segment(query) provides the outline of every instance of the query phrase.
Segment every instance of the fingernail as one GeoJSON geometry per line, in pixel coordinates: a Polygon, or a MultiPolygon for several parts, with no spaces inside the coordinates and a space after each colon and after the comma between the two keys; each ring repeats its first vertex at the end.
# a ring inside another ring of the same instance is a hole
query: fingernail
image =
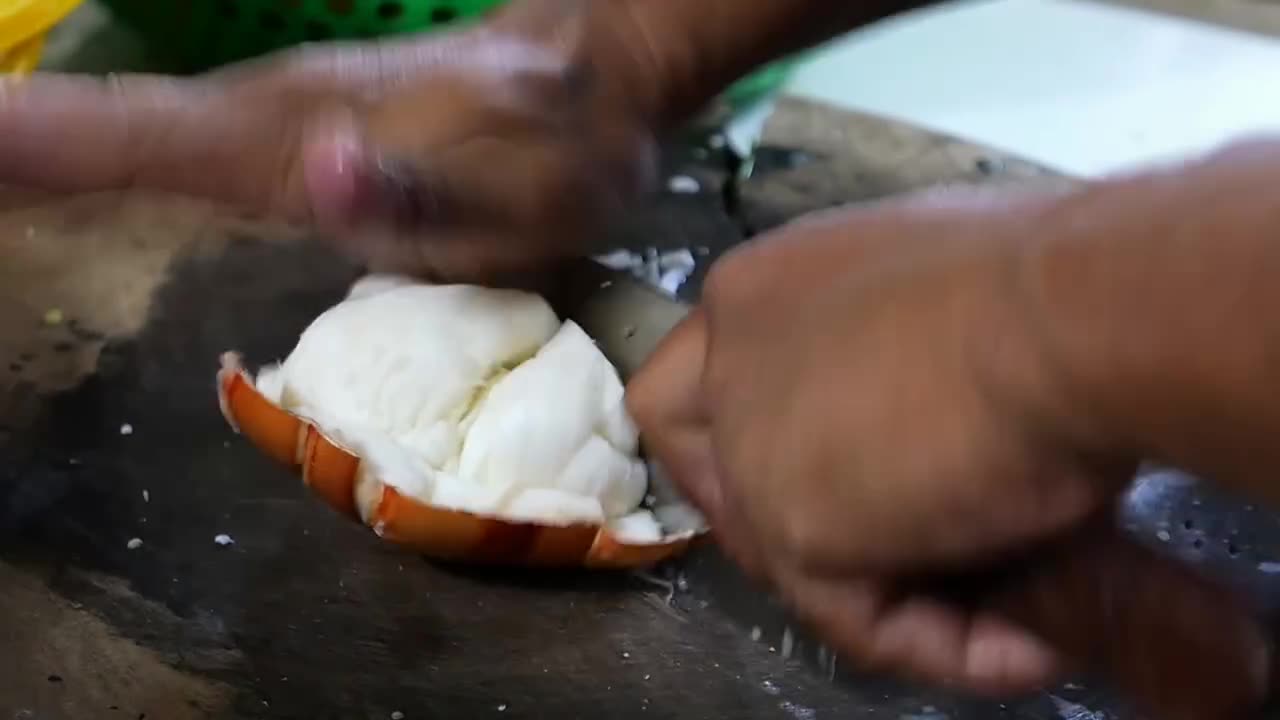
{"type": "Polygon", "coordinates": [[[353,115],[341,114],[327,119],[308,132],[302,149],[303,181],[311,213],[319,224],[346,227],[352,223],[358,201],[359,179],[367,162],[363,141],[353,115]]]}

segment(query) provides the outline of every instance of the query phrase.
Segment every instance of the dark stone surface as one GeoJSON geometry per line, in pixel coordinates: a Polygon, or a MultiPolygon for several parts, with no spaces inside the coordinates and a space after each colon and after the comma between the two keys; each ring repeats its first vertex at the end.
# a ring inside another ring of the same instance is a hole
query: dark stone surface
{"type": "Polygon", "coordinates": [[[157,295],[154,312],[137,338],[108,344],[97,372],[78,387],[49,399],[41,420],[0,447],[3,560],[47,573],[52,590],[104,617],[118,632],[157,651],[181,669],[212,676],[236,688],[235,717],[308,718],[388,717],[396,709],[411,717],[579,717],[600,712],[623,717],[788,718],[786,700],[826,713],[851,711],[858,701],[750,643],[744,632],[698,607],[682,613],[666,605],[666,591],[631,575],[532,573],[440,567],[386,545],[365,529],[340,518],[309,496],[297,478],[274,466],[228,429],[216,408],[213,377],[219,352],[236,346],[260,361],[284,354],[307,321],[341,296],[353,274],[315,251],[240,241],[215,260],[185,260],[157,295]],[[131,592],[114,595],[88,577],[117,577],[131,592]],[[237,544],[223,548],[212,542],[217,533],[229,533],[237,544]],[[134,536],[145,542],[133,551],[125,545],[134,536]]]}
{"type": "MultiPolygon", "coordinates": [[[[404,718],[562,717],[795,719],[878,717],[931,720],[1008,717],[1089,720],[1127,715],[1092,686],[1070,685],[1007,706],[960,699],[859,675],[806,637],[768,597],[750,586],[709,546],[660,571],[661,582],[635,575],[517,572],[440,566],[396,549],[312,499],[297,478],[275,466],[229,430],[217,410],[213,380],[219,353],[235,348],[257,363],[283,356],[310,319],[341,296],[356,271],[313,247],[239,237],[203,254],[182,254],[168,267],[140,332],[110,338],[90,374],[52,396],[23,379],[60,351],[2,357],[14,375],[0,394],[0,562],[37,576],[55,600],[102,619],[114,634],[155,654],[162,664],[230,688],[229,705],[174,694],[142,707],[110,695],[134,680],[94,677],[106,693],[94,714],[31,714],[26,718],[171,717],[177,707],[208,717],[269,718],[404,718]],[[236,545],[221,548],[212,541],[217,533],[231,534],[236,545]]],[[[774,152],[746,186],[732,181],[733,169],[702,142],[687,146],[669,157],[668,171],[695,176],[703,189],[693,196],[667,194],[630,219],[618,245],[709,248],[681,297],[695,299],[703,272],[715,257],[741,240],[750,215],[764,228],[795,212],[923,184],[926,177],[988,176],[972,162],[981,153],[923,141],[935,170],[920,171],[901,147],[866,173],[904,167],[904,177],[881,177],[861,191],[848,185],[859,173],[830,167],[837,150],[803,142],[790,143],[775,129],[774,152]],[[801,192],[811,182],[833,185],[822,192],[801,192]]],[[[1272,516],[1207,505],[1179,479],[1165,474],[1146,487],[1151,504],[1132,507],[1131,523],[1141,535],[1170,531],[1175,550],[1249,577],[1265,594],[1274,588],[1256,569],[1278,556],[1272,516]]],[[[91,681],[72,657],[38,668],[38,681],[18,689],[0,679],[0,708],[31,706],[38,693],[71,692],[91,681]]],[[[6,647],[12,671],[55,635],[37,628],[29,646],[6,647]]],[[[90,325],[69,327],[62,342],[97,343],[104,336],[90,325]]],[[[831,115],[788,120],[792,129],[837,122],[831,115]]],[[[120,235],[177,232],[163,225],[141,223],[120,235]]],[[[14,617],[0,617],[0,638],[22,635],[14,617]]],[[[109,672],[109,666],[89,664],[90,674],[109,672]]]]}

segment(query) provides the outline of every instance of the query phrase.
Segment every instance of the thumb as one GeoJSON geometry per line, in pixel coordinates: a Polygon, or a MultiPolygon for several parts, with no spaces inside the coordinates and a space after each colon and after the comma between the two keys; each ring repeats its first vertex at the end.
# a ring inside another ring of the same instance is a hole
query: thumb
{"type": "Polygon", "coordinates": [[[660,462],[683,492],[715,527],[723,514],[723,500],[708,426],[700,403],[702,374],[707,346],[707,326],[704,313],[700,308],[694,310],[671,331],[627,385],[626,394],[627,409],[639,427],[646,451],[651,458],[660,462]]]}
{"type": "Polygon", "coordinates": [[[708,347],[708,327],[704,310],[696,308],[669,333],[628,385],[626,396],[628,410],[639,426],[646,451],[666,469],[675,483],[706,518],[721,547],[751,578],[765,578],[766,565],[764,555],[754,537],[740,521],[741,514],[724,485],[726,479],[714,450],[707,411],[703,404],[702,376],[708,347]]]}

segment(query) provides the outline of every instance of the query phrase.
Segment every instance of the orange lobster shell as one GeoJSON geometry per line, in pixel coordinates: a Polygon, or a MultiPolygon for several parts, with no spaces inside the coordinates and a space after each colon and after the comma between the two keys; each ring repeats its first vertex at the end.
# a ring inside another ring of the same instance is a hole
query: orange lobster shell
{"type": "Polygon", "coordinates": [[[268,456],[300,472],[304,483],[332,507],[353,520],[364,522],[383,538],[422,553],[434,559],[512,565],[605,568],[644,568],[674,557],[685,551],[700,533],[693,531],[677,534],[656,543],[638,544],[624,542],[604,526],[593,524],[557,525],[515,521],[430,505],[398,492],[395,488],[361,472],[362,459],[333,441],[311,422],[276,405],[257,389],[236,353],[226,353],[217,376],[218,399],[222,413],[232,427],[268,456]]]}

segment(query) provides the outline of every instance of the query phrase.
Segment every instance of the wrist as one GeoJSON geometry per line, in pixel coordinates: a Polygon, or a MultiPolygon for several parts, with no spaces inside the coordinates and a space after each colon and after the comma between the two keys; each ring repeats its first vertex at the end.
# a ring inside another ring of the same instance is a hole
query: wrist
{"type": "Polygon", "coordinates": [[[1119,309],[1096,296],[1097,286],[1090,286],[1106,271],[1095,236],[1112,236],[1121,231],[1093,206],[1095,197],[1109,195],[1111,191],[1092,184],[1074,187],[1019,217],[1020,232],[1011,244],[1014,303],[1019,310],[1022,330],[1033,348],[1040,368],[1044,390],[1040,406],[1046,425],[1060,448],[1083,461],[1120,458],[1136,462],[1145,454],[1131,424],[1115,412],[1117,397],[1110,357],[1119,331],[1121,346],[1126,340],[1116,324],[1119,309]]]}
{"type": "Polygon", "coordinates": [[[1242,482],[1246,490],[1276,496],[1275,482],[1255,482],[1271,458],[1280,415],[1265,389],[1276,383],[1274,359],[1280,348],[1267,314],[1278,298],[1273,271],[1280,259],[1273,237],[1280,224],[1280,199],[1271,191],[1280,161],[1280,143],[1261,143],[1234,148],[1188,164],[1084,185],[1038,210],[1026,223],[1027,238],[1019,253],[1019,286],[1029,323],[1067,401],[1065,415],[1092,451],[1165,462],[1227,483],[1242,482]]]}
{"type": "Polygon", "coordinates": [[[590,105],[598,112],[626,115],[624,119],[654,133],[666,128],[672,113],[670,88],[678,84],[674,77],[685,71],[678,48],[679,38],[660,34],[661,42],[657,42],[650,29],[632,12],[632,4],[625,0],[582,1],[578,0],[520,0],[510,4],[488,22],[487,27],[498,32],[515,36],[549,50],[562,60],[568,73],[579,83],[590,105]]]}
{"type": "Polygon", "coordinates": [[[1087,464],[1137,460],[1135,440],[1097,398],[1107,397],[1109,378],[1102,372],[1096,356],[1102,319],[1091,305],[1087,311],[1072,295],[1076,288],[1073,266],[1061,252],[1062,234],[1072,234],[1072,225],[1061,217],[1065,208],[1079,201],[1079,188],[1063,192],[1033,193],[1010,203],[993,235],[993,276],[995,325],[1005,331],[992,333],[979,325],[977,332],[991,336],[974,338],[974,344],[990,351],[976,363],[986,378],[985,388],[998,388],[1004,408],[1011,410],[1035,447],[1087,464]]]}
{"type": "Polygon", "coordinates": [[[872,0],[850,3],[825,0],[518,0],[499,13],[490,23],[519,33],[533,34],[560,47],[615,102],[627,103],[654,131],[663,131],[683,122],[739,78],[763,64],[811,46],[859,26],[893,14],[928,4],[928,0],[872,0]]]}

